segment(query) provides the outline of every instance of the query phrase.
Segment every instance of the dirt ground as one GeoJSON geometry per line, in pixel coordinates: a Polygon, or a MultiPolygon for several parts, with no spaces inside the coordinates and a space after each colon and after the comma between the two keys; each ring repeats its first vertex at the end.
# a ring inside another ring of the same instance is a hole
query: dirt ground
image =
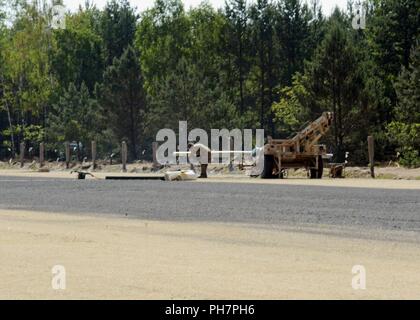
{"type": "Polygon", "coordinates": [[[420,247],[406,235],[395,234],[399,241],[381,241],[343,236],[350,230],[331,230],[321,226],[316,229],[303,228],[296,230],[253,225],[156,222],[100,217],[8,211],[2,210],[0,216],[0,299],[219,299],[386,299],[420,299],[420,247]],[[353,290],[352,285],[352,269],[354,265],[363,265],[366,270],[366,290],[353,290]],[[52,268],[57,265],[64,266],[66,274],[66,290],[52,290],[52,268]]]}
{"type": "MultiPolygon", "coordinates": [[[[390,166],[384,164],[376,167],[375,171],[377,179],[392,180],[420,180],[420,168],[416,168],[410,169],[394,165],[390,166]]],[[[5,174],[8,172],[18,173],[20,172],[31,173],[39,172],[39,165],[35,161],[25,163],[24,167],[20,169],[20,164],[17,162],[9,163],[0,161],[0,173],[5,174]]],[[[178,167],[164,168],[156,172],[152,172],[152,163],[147,163],[140,162],[127,165],[127,172],[131,174],[161,174],[169,170],[174,170],[178,167]]],[[[246,171],[242,171],[237,168],[231,173],[226,166],[209,165],[209,174],[213,177],[220,177],[228,176],[241,177],[246,177],[246,171]]],[[[370,179],[370,170],[366,167],[347,167],[344,173],[346,179],[370,179]]],[[[104,174],[117,174],[121,173],[121,164],[110,165],[102,161],[95,172],[100,176],[104,174]]],[[[65,170],[65,164],[61,162],[47,162],[42,170],[54,173],[67,173],[71,170],[65,170]]],[[[308,173],[304,170],[288,170],[289,178],[306,178],[308,173]]],[[[80,164],[72,164],[72,170],[79,169],[91,171],[91,162],[80,164]]],[[[323,177],[328,178],[329,173],[329,169],[325,168],[323,177]]],[[[187,165],[184,169],[189,169],[187,165]]]]}
{"type": "MultiPolygon", "coordinates": [[[[396,233],[386,241],[374,240],[374,232],[337,228],[323,226],[294,228],[234,224],[156,222],[103,217],[0,210],[0,299],[371,299],[420,299],[420,247],[414,234],[396,233]],[[367,290],[354,290],[351,285],[353,265],[364,265],[367,273],[367,290]],[[52,267],[61,264],[66,270],[66,290],[52,290],[52,267]]],[[[420,180],[398,179],[376,179],[358,178],[311,180],[296,175],[284,180],[265,180],[249,178],[242,174],[230,174],[214,171],[209,180],[198,180],[198,183],[235,182],[346,187],[407,189],[420,189],[420,180]]],[[[30,179],[76,178],[66,170],[40,172],[26,167],[0,170],[0,176],[18,176],[30,179]]],[[[121,175],[119,166],[94,173],[98,180],[108,175],[121,175]]],[[[130,168],[128,174],[156,175],[144,169],[130,168]]]]}

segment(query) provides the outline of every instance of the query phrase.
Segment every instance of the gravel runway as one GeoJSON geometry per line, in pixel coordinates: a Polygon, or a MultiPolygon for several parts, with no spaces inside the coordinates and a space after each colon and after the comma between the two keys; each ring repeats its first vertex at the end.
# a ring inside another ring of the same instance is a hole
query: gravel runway
{"type": "Polygon", "coordinates": [[[123,181],[48,179],[10,177],[0,176],[0,209],[30,210],[34,211],[110,215],[151,220],[199,222],[226,222],[297,226],[305,224],[366,228],[370,229],[420,232],[420,191],[416,190],[367,189],[353,188],[334,188],[326,187],[229,183],[197,183],[193,182],[173,183],[157,181],[123,181]]]}

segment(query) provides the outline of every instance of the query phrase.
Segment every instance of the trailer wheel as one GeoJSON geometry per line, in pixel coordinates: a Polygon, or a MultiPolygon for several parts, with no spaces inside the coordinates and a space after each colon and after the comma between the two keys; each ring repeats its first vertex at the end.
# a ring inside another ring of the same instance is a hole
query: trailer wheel
{"type": "Polygon", "coordinates": [[[264,168],[262,173],[261,176],[262,179],[274,179],[275,177],[275,175],[273,175],[273,172],[275,164],[274,156],[272,155],[265,155],[264,158],[264,168]]]}

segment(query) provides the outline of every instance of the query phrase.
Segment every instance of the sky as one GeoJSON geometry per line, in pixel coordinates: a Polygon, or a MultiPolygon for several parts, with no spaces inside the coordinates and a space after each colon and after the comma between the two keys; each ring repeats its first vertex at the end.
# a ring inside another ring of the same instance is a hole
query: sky
{"type": "MultiPolygon", "coordinates": [[[[336,6],[345,9],[346,7],[347,0],[321,0],[322,6],[325,14],[329,15],[336,6]]],[[[131,4],[136,7],[140,11],[142,11],[153,6],[154,0],[130,0],[131,4]]],[[[65,7],[73,11],[77,9],[81,3],[84,6],[85,0],[64,0],[65,7]]],[[[200,4],[203,0],[183,0],[185,7],[188,8],[191,6],[196,6],[200,4]]],[[[216,8],[223,7],[226,0],[207,0],[216,8]]],[[[93,0],[93,2],[98,8],[102,8],[106,4],[107,0],[93,0]]]]}

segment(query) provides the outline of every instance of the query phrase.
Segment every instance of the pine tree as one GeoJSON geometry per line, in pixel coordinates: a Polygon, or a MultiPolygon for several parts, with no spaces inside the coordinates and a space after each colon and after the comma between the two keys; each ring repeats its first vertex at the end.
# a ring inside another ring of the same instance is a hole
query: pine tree
{"type": "Polygon", "coordinates": [[[249,28],[248,24],[249,14],[246,2],[246,0],[231,0],[226,3],[226,7],[225,9],[228,22],[226,45],[231,56],[232,61],[231,68],[234,87],[238,86],[239,98],[239,109],[241,116],[245,111],[245,83],[246,77],[249,71],[249,45],[250,47],[249,38],[249,28]]]}
{"type": "Polygon", "coordinates": [[[113,64],[105,71],[103,84],[98,87],[97,93],[100,104],[104,109],[107,120],[108,126],[112,128],[115,134],[120,141],[124,139],[128,141],[129,151],[132,159],[138,159],[140,150],[140,137],[142,130],[143,120],[146,104],[146,99],[143,87],[143,79],[138,56],[135,50],[130,45],[124,52],[120,59],[115,58],[113,64]]]}
{"type": "Polygon", "coordinates": [[[319,40],[319,28],[320,21],[313,20],[313,30],[310,29],[310,21],[312,17],[308,7],[304,5],[298,0],[284,0],[279,3],[279,17],[276,26],[276,30],[280,44],[278,62],[281,66],[282,72],[281,84],[286,85],[290,85],[293,77],[296,72],[303,72],[304,60],[309,58],[313,50],[312,46],[314,45],[311,40],[319,40]],[[310,39],[313,36],[318,39],[310,39]],[[311,30],[313,33],[311,36],[311,30]]]}
{"type": "Polygon", "coordinates": [[[363,89],[363,83],[359,73],[359,63],[349,36],[348,31],[341,25],[342,17],[340,12],[336,11],[330,25],[325,38],[318,49],[314,59],[308,68],[309,76],[311,80],[311,86],[310,90],[314,99],[312,110],[329,111],[334,112],[334,150],[338,161],[343,163],[345,149],[352,131],[352,127],[358,117],[364,117],[358,109],[360,106],[359,100],[363,89]]]}
{"type": "Polygon", "coordinates": [[[111,65],[114,58],[120,58],[127,47],[134,44],[138,17],[133,8],[132,8],[127,0],[110,0],[107,4],[102,14],[101,23],[100,27],[106,50],[106,59],[107,65],[111,65]]]}
{"type": "Polygon", "coordinates": [[[90,9],[85,11],[80,11],[67,19],[66,25],[66,29],[55,31],[54,35],[55,41],[55,45],[50,55],[52,67],[52,71],[59,82],[60,87],[64,90],[68,88],[71,83],[75,84],[78,89],[83,82],[92,93],[97,82],[101,82],[105,63],[103,56],[103,41],[99,34],[93,28],[96,22],[95,12],[90,9]]]}
{"type": "Polygon", "coordinates": [[[250,9],[251,22],[252,26],[252,37],[254,44],[253,54],[256,56],[253,62],[254,66],[252,73],[255,82],[253,86],[257,107],[259,111],[260,127],[266,129],[272,136],[274,132],[273,117],[271,110],[271,105],[274,101],[273,90],[275,85],[274,74],[275,45],[274,22],[274,8],[269,0],[258,0],[250,9]]]}
{"type": "Polygon", "coordinates": [[[398,151],[402,153],[402,164],[410,166],[420,166],[420,47],[418,44],[412,51],[411,58],[411,62],[408,68],[404,68],[397,80],[395,84],[395,88],[397,93],[398,101],[394,111],[395,120],[388,125],[388,133],[390,140],[398,145],[398,151]]]}
{"type": "Polygon", "coordinates": [[[91,141],[97,139],[102,129],[104,122],[102,117],[102,113],[97,104],[96,100],[91,97],[88,87],[83,82],[79,90],[74,83],[71,83],[68,88],[54,105],[51,113],[49,117],[49,127],[48,134],[49,142],[53,144],[65,142],[76,142],[78,146],[78,156],[80,160],[84,154],[85,146],[89,147],[91,141]]]}

